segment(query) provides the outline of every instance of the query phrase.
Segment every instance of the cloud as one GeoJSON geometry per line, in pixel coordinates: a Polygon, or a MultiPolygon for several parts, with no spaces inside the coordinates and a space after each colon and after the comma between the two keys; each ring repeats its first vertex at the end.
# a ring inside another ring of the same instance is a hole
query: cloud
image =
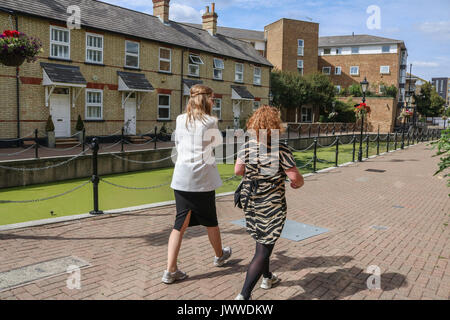
{"type": "Polygon", "coordinates": [[[441,37],[450,38],[450,21],[441,21],[437,22],[425,22],[419,25],[418,28],[421,32],[434,35],[437,37],[441,37]]]}
{"type": "Polygon", "coordinates": [[[176,21],[182,22],[201,23],[202,21],[202,11],[197,10],[192,7],[186,5],[175,3],[171,5],[170,12],[170,19],[176,21]]]}
{"type": "Polygon", "coordinates": [[[440,66],[440,64],[436,62],[420,61],[412,61],[414,62],[410,62],[416,67],[430,67],[435,68],[440,66]]]}

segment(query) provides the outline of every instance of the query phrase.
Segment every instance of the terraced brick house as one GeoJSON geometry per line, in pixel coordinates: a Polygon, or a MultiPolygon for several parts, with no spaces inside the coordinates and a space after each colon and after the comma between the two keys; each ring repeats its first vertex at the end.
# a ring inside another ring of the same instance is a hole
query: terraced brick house
{"type": "Polygon", "coordinates": [[[46,120],[51,114],[55,124],[57,137],[68,137],[75,133],[75,125],[79,114],[84,119],[88,136],[110,135],[118,132],[124,126],[128,135],[143,134],[165,124],[167,128],[174,128],[176,117],[185,110],[191,86],[200,82],[213,88],[215,101],[214,113],[220,120],[220,128],[237,127],[252,113],[255,105],[269,103],[269,83],[272,64],[257,51],[250,43],[217,33],[217,14],[214,7],[203,15],[203,27],[195,27],[169,20],[170,0],[153,0],[154,16],[93,0],[1,0],[0,5],[0,29],[16,29],[27,34],[42,39],[44,51],[36,63],[26,63],[21,66],[17,79],[16,68],[0,66],[0,138],[7,139],[25,135],[37,128],[40,136],[44,136],[46,120]],[[81,28],[68,28],[67,20],[71,17],[73,8],[80,8],[81,28]]]}

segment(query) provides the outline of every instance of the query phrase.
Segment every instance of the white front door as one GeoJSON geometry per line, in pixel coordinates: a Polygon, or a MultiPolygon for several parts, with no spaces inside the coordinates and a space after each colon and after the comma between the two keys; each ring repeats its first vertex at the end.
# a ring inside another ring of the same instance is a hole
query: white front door
{"type": "Polygon", "coordinates": [[[126,102],[124,109],[125,109],[125,114],[124,116],[125,122],[124,126],[125,130],[125,134],[130,135],[136,135],[136,105],[137,107],[135,94],[133,94],[126,102]]]}
{"type": "Polygon", "coordinates": [[[52,118],[55,128],[55,137],[70,137],[71,128],[70,123],[71,122],[70,115],[70,97],[68,88],[56,88],[52,94],[50,101],[50,114],[52,118]]]}
{"type": "Polygon", "coordinates": [[[241,105],[241,101],[239,100],[233,100],[233,109],[234,121],[234,125],[235,129],[239,129],[240,127],[240,123],[241,105]]]}

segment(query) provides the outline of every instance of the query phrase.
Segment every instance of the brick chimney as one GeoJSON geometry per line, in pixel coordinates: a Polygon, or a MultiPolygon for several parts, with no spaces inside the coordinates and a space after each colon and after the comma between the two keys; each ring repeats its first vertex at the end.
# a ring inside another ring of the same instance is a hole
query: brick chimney
{"type": "Polygon", "coordinates": [[[215,11],[215,3],[212,3],[212,10],[210,13],[210,9],[208,5],[206,8],[206,12],[203,14],[202,19],[203,19],[202,24],[202,28],[207,31],[213,36],[217,35],[217,22],[218,16],[216,12],[215,11]]]}
{"type": "Polygon", "coordinates": [[[169,21],[169,14],[170,0],[153,0],[153,15],[158,17],[163,23],[168,23],[169,21]]]}

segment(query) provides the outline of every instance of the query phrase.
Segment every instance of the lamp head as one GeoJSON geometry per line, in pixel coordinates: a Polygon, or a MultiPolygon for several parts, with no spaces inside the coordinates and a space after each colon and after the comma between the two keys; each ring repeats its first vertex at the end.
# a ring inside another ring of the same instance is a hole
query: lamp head
{"type": "Polygon", "coordinates": [[[366,78],[366,76],[363,81],[360,83],[362,90],[363,93],[366,93],[368,89],[369,85],[369,83],[366,78]]]}

